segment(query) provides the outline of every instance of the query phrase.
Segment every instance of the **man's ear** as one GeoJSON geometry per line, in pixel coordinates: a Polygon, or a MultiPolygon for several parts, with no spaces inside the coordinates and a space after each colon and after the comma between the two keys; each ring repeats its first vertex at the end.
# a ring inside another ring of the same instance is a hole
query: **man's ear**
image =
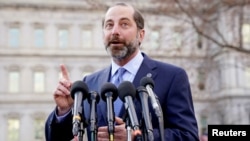
{"type": "Polygon", "coordinates": [[[145,31],[146,30],[143,29],[139,30],[139,42],[141,43],[143,40],[145,35],[145,31]]]}

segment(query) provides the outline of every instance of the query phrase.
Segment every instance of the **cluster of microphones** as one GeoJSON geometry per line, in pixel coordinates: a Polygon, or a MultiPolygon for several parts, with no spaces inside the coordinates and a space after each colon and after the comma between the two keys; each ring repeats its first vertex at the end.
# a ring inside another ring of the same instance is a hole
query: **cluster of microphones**
{"type": "Polygon", "coordinates": [[[84,130],[88,125],[91,133],[91,141],[96,141],[97,139],[96,134],[97,136],[97,105],[101,99],[106,102],[107,106],[107,122],[109,137],[109,141],[114,141],[115,123],[114,105],[114,101],[119,97],[124,104],[126,115],[124,120],[126,124],[127,133],[128,141],[131,140],[131,134],[130,130],[132,129],[135,134],[135,141],[154,141],[153,129],[151,119],[151,114],[149,108],[149,100],[154,110],[154,114],[158,117],[159,128],[161,139],[163,141],[164,139],[164,127],[162,110],[157,97],[153,91],[154,85],[154,80],[150,77],[143,77],[140,82],[140,86],[137,88],[129,81],[123,81],[117,88],[113,83],[107,82],[101,87],[101,91],[100,95],[95,91],[89,91],[87,84],[82,81],[78,81],[74,82],[70,90],[71,96],[74,100],[74,105],[72,113],[73,115],[73,119],[72,123],[73,125],[72,132],[74,136],[78,136],[78,140],[82,139],[84,132],[84,130]],[[140,101],[142,109],[142,122],[139,123],[136,112],[134,104],[134,99],[136,98],[140,101]],[[83,111],[83,101],[86,99],[90,105],[90,116],[88,122],[86,122],[83,111]],[[143,126],[140,125],[143,124],[143,126]]]}

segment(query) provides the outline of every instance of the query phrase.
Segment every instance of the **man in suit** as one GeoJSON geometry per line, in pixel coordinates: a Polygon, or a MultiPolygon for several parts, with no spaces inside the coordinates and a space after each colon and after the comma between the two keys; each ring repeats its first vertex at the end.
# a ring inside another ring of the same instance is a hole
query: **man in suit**
{"type": "MultiPolygon", "coordinates": [[[[102,86],[107,82],[114,82],[116,77],[116,71],[121,67],[126,69],[122,79],[132,82],[136,88],[140,86],[140,80],[145,76],[150,76],[154,81],[155,85],[153,90],[157,96],[163,112],[164,124],[164,141],[198,141],[198,132],[197,123],[193,106],[192,96],[188,79],[186,72],[182,68],[165,63],[150,59],[147,55],[140,51],[140,46],[145,34],[144,25],[144,20],[139,11],[130,5],[123,3],[118,3],[108,9],[103,20],[103,38],[106,49],[108,53],[112,58],[111,65],[104,69],[85,77],[83,80],[88,86],[89,90],[100,92],[102,86]]],[[[53,112],[49,116],[46,122],[46,128],[45,132],[47,141],[67,141],[73,139],[72,130],[72,115],[71,110],[73,105],[73,101],[70,95],[70,90],[72,83],[69,78],[67,70],[64,65],[61,65],[61,69],[63,76],[54,94],[54,99],[57,106],[53,112]]],[[[105,102],[101,100],[98,104],[97,109],[98,118],[97,122],[98,126],[97,141],[108,141],[109,137],[106,117],[107,107],[105,102]]],[[[125,124],[118,113],[116,113],[115,123],[114,140],[127,141],[127,132],[125,124]]],[[[159,125],[156,120],[152,120],[153,132],[155,141],[160,141],[159,125]]],[[[139,121],[142,117],[140,103],[135,99],[135,108],[139,121]]],[[[86,117],[89,117],[90,112],[88,103],[84,101],[84,112],[86,117]]],[[[152,119],[157,119],[157,117],[152,113],[152,119]]],[[[134,140],[135,132],[132,132],[132,140],[134,140]]],[[[150,112],[154,113],[151,105],[150,107],[150,112]]]]}

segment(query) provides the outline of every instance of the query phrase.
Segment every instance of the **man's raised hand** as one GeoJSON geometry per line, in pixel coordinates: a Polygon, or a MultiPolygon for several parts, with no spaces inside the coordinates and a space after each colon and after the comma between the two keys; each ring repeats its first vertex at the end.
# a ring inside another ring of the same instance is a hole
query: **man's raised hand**
{"type": "Polygon", "coordinates": [[[72,83],[69,78],[68,70],[64,64],[60,65],[61,72],[62,74],[62,78],[60,78],[59,83],[54,93],[54,99],[57,106],[58,113],[56,114],[60,115],[58,116],[63,115],[68,112],[71,108],[73,104],[73,99],[72,99],[70,94],[70,90],[72,83]]]}

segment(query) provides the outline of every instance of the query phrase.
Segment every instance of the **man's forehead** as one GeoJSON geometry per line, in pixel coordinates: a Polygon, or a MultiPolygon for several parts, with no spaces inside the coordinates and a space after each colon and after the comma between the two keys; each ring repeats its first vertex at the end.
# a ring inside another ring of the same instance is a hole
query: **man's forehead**
{"type": "Polygon", "coordinates": [[[133,17],[134,9],[130,6],[122,6],[118,5],[110,8],[109,9],[106,13],[105,18],[105,20],[107,20],[115,18],[122,18],[120,17],[125,18],[123,17],[131,18],[133,17]]]}

